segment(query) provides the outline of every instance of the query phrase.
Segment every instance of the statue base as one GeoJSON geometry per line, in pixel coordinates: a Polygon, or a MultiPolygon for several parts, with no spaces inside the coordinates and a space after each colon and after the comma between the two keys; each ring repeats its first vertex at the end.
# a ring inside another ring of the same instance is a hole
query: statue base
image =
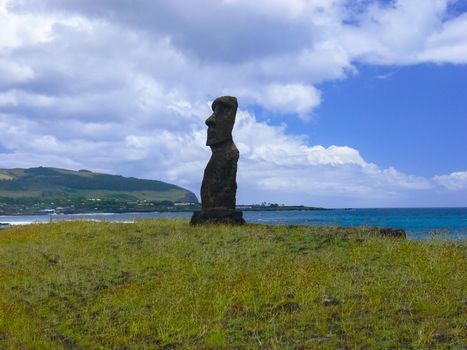
{"type": "Polygon", "coordinates": [[[208,209],[194,212],[190,222],[190,224],[194,225],[215,224],[220,224],[241,225],[245,223],[245,221],[243,218],[243,212],[238,210],[224,209],[208,209]]]}

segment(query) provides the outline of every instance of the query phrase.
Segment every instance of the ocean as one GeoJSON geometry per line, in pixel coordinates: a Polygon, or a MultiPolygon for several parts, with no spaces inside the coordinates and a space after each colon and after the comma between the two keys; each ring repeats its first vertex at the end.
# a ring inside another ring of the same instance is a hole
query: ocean
{"type": "MultiPolygon", "coordinates": [[[[255,223],[279,225],[339,226],[344,227],[371,226],[397,228],[403,228],[410,239],[424,239],[435,237],[450,239],[467,239],[467,208],[387,208],[375,209],[341,209],[317,211],[244,211],[244,219],[250,223],[255,223]]],[[[85,219],[90,220],[106,220],[120,222],[132,222],[137,219],[152,218],[184,218],[188,220],[192,214],[188,212],[156,212],[152,213],[130,213],[116,214],[112,213],[96,214],[50,215],[22,216],[0,216],[0,223],[14,225],[36,223],[44,223],[65,220],[85,219]]]]}

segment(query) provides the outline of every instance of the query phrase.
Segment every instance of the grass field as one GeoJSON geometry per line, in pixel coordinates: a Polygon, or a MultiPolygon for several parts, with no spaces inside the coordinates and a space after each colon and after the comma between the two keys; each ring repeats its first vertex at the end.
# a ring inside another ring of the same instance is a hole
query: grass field
{"type": "Polygon", "coordinates": [[[78,221],[16,227],[0,230],[0,349],[354,349],[465,349],[467,345],[467,242],[437,240],[417,241],[386,239],[372,235],[364,229],[348,229],[246,225],[241,227],[216,226],[190,227],[186,221],[166,220],[147,220],[130,224],[102,223],[78,221]]]}

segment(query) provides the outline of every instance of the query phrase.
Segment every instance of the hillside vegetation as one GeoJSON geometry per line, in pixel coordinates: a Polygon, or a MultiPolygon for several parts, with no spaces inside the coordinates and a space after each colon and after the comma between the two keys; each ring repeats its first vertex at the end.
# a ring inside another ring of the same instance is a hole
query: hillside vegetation
{"type": "Polygon", "coordinates": [[[0,230],[0,349],[464,349],[467,344],[467,269],[465,241],[414,241],[387,239],[372,235],[364,228],[347,229],[302,227],[275,227],[256,225],[191,227],[185,221],[147,220],[129,224],[77,221],[15,227],[0,230]]]}
{"type": "Polygon", "coordinates": [[[196,196],[191,192],[178,186],[154,180],[145,180],[114,175],[96,173],[85,170],[75,171],[53,168],[38,167],[27,169],[0,169],[0,211],[8,212],[21,210],[28,211],[56,206],[73,206],[84,210],[101,206],[119,209],[124,204],[140,202],[152,202],[152,204],[165,201],[198,203],[196,196]]]}

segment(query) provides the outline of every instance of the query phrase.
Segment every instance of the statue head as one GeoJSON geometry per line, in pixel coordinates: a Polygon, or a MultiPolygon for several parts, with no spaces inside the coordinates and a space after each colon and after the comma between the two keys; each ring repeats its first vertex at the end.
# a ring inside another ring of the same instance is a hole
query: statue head
{"type": "Polygon", "coordinates": [[[232,130],[234,125],[238,103],[236,97],[227,96],[223,96],[214,100],[212,107],[213,113],[205,122],[208,127],[206,145],[211,146],[221,143],[225,141],[232,140],[232,130]]]}

